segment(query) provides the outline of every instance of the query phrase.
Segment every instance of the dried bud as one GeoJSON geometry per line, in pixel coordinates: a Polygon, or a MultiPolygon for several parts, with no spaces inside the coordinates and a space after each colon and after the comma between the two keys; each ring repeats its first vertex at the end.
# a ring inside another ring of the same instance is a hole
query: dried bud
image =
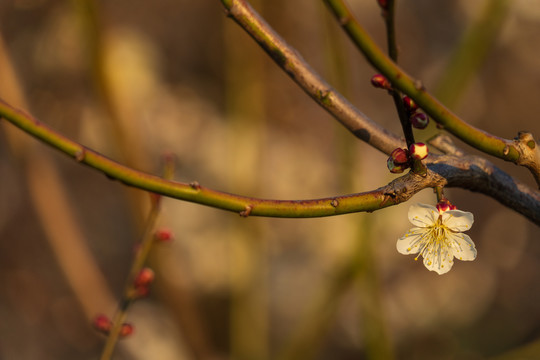
{"type": "Polygon", "coordinates": [[[128,323],[123,323],[125,324],[122,324],[119,335],[123,338],[133,334],[134,330],[134,328],[132,324],[128,323]]]}
{"type": "Polygon", "coordinates": [[[135,289],[136,288],[146,288],[151,284],[155,277],[154,271],[149,268],[143,268],[139,273],[136,278],[134,282],[135,289]]]}
{"type": "Polygon", "coordinates": [[[93,321],[93,325],[95,329],[101,332],[101,333],[108,334],[112,326],[112,322],[111,321],[106,315],[100,314],[95,317],[93,321]]]}
{"type": "Polygon", "coordinates": [[[411,113],[415,112],[418,108],[418,105],[416,104],[414,100],[407,96],[404,96],[403,99],[403,103],[407,111],[411,113]]]}
{"type": "Polygon", "coordinates": [[[171,231],[168,229],[160,229],[155,232],[154,237],[155,240],[161,242],[168,242],[172,240],[173,239],[173,235],[171,231]]]}
{"type": "Polygon", "coordinates": [[[379,88],[390,90],[391,89],[391,85],[389,81],[381,74],[376,74],[371,78],[371,82],[374,87],[379,88]]]}
{"type": "Polygon", "coordinates": [[[411,115],[410,119],[411,125],[415,128],[419,129],[423,129],[426,128],[429,123],[429,117],[424,113],[415,113],[411,115]]]}
{"type": "Polygon", "coordinates": [[[407,164],[409,161],[409,153],[407,149],[397,148],[391,153],[390,157],[395,165],[400,165],[407,164]]]}
{"type": "Polygon", "coordinates": [[[389,157],[387,161],[387,166],[390,172],[393,173],[401,173],[410,166],[406,165],[408,164],[401,164],[399,165],[395,164],[392,158],[393,157],[389,157]]]}
{"type": "Polygon", "coordinates": [[[415,159],[421,160],[426,158],[428,155],[428,146],[423,143],[415,143],[410,146],[409,151],[411,157],[415,159]]]}
{"type": "Polygon", "coordinates": [[[388,6],[388,0],[377,0],[377,1],[379,5],[382,9],[387,10],[388,6]]]}

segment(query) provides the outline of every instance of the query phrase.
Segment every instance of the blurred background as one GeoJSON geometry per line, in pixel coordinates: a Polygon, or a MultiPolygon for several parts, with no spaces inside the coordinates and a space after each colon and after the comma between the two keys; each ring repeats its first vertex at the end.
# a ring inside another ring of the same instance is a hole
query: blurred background
{"type": "MultiPolygon", "coordinates": [[[[436,203],[435,195],[427,189],[404,204],[370,214],[355,214],[323,219],[293,219],[241,218],[236,214],[165,198],[157,227],[173,230],[175,241],[155,247],[148,264],[157,272],[150,297],[137,301],[129,310],[128,321],[135,325],[135,334],[119,343],[114,359],[492,359],[540,359],[540,248],[538,227],[485,195],[452,188],[445,193],[460,209],[473,212],[476,220],[469,232],[479,252],[475,262],[457,262],[448,274],[440,276],[423,268],[422,262],[396,252],[395,241],[411,227],[406,214],[411,202],[436,203]]],[[[372,190],[396,178],[386,170],[386,156],[358,141],[303,93],[224,12],[220,1],[176,1],[6,0],[0,2],[0,98],[26,111],[67,136],[122,163],[159,176],[163,170],[162,155],[168,153],[176,155],[175,181],[197,181],[203,186],[244,195],[278,199],[305,199],[372,190]]],[[[0,359],[98,359],[105,338],[93,329],[90,321],[97,313],[113,316],[149,209],[149,194],[121,185],[45,146],[4,121],[0,125],[0,289],[0,359]]],[[[450,1],[398,1],[397,26],[401,65],[467,121],[496,135],[512,139],[521,129],[540,134],[537,108],[540,89],[540,4],[526,0],[450,1]],[[480,37],[468,47],[471,32],[480,37]]],[[[369,117],[399,134],[400,128],[390,96],[372,88],[369,81],[374,72],[336,24],[321,1],[256,0],[252,5],[313,67],[369,117]]],[[[362,26],[384,47],[385,31],[376,0],[349,0],[362,26]]],[[[535,186],[528,170],[491,158],[494,163],[531,186],[535,186]]]]}

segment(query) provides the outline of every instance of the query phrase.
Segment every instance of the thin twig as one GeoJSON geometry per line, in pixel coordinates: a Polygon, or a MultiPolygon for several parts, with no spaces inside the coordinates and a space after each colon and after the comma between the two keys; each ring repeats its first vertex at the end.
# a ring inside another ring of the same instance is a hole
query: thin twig
{"type": "MultiPolygon", "coordinates": [[[[137,277],[141,272],[148,258],[150,251],[155,243],[154,233],[155,223],[160,211],[161,200],[159,195],[151,197],[151,208],[144,229],[144,234],[135,254],[118,309],[112,321],[112,325],[102,352],[100,360],[107,360],[111,359],[114,349],[121,335],[121,330],[125,320],[129,306],[136,300],[137,296],[135,286],[135,282],[137,277]]],[[[165,156],[164,178],[171,179],[174,172],[174,160],[172,156],[165,156]]]]}

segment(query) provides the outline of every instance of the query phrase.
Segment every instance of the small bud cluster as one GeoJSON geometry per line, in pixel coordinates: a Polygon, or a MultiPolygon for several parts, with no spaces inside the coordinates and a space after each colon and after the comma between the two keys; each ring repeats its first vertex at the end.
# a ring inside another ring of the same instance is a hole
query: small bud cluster
{"type": "MultiPolygon", "coordinates": [[[[143,267],[139,272],[133,281],[131,288],[126,295],[127,300],[133,300],[147,296],[150,292],[150,286],[154,280],[155,274],[153,270],[147,267],[143,267]]],[[[109,334],[113,326],[112,321],[105,315],[99,314],[93,320],[93,327],[98,331],[104,334],[109,334]]],[[[173,235],[169,229],[158,229],[153,236],[153,241],[161,243],[164,243],[172,241],[173,235]]],[[[125,337],[131,335],[134,330],[133,324],[125,323],[121,325],[119,332],[119,337],[125,337]]],[[[153,197],[155,201],[159,201],[160,197],[158,195],[153,197]]],[[[136,248],[136,253],[140,252],[140,244],[136,248]]]]}
{"type": "MultiPolygon", "coordinates": [[[[93,323],[94,328],[98,331],[106,335],[110,334],[113,324],[112,322],[106,315],[100,314],[94,318],[93,323]]],[[[122,323],[119,334],[121,338],[126,337],[130,335],[134,332],[134,328],[132,324],[126,323],[122,323]]]]}
{"type": "Polygon", "coordinates": [[[413,127],[418,129],[422,129],[426,128],[429,123],[429,117],[424,113],[418,111],[418,105],[414,101],[414,100],[407,96],[403,96],[403,103],[407,112],[410,122],[413,127]]]}
{"type": "Polygon", "coordinates": [[[137,297],[144,297],[148,295],[150,291],[150,286],[153,281],[155,277],[155,274],[153,270],[149,268],[143,268],[139,273],[135,279],[133,285],[136,298],[137,297]]]}
{"type": "Polygon", "coordinates": [[[393,151],[387,161],[387,166],[391,173],[401,173],[412,165],[412,160],[422,160],[426,158],[428,154],[428,147],[423,143],[415,143],[410,146],[408,150],[407,149],[397,148],[393,151]]]}

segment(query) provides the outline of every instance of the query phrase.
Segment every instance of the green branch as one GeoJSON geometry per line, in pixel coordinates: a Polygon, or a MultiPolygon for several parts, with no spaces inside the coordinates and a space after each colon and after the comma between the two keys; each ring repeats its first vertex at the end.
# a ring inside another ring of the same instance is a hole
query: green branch
{"type": "Polygon", "coordinates": [[[484,8],[479,16],[465,33],[454,50],[449,62],[442,74],[433,93],[440,101],[450,108],[455,107],[464,91],[473,79],[475,74],[485,60],[494,43],[503,22],[510,13],[508,10],[510,0],[490,0],[485,2],[484,8]]]}
{"type": "Polygon", "coordinates": [[[356,194],[309,200],[272,200],[253,198],[221,192],[203,187],[195,182],[187,184],[168,180],[132,169],[116,162],[90,149],[71,140],[51,129],[40,121],[0,100],[0,116],[36,138],[73,158],[78,162],[100,171],[110,178],[118,180],[127,185],[170,197],[239,213],[244,216],[289,217],[323,217],[356,212],[377,210],[406,201],[417,192],[427,187],[443,186],[446,180],[432,172],[425,178],[410,174],[397,179],[385,186],[372,191],[356,194]]]}
{"type": "Polygon", "coordinates": [[[384,53],[356,20],[343,0],[324,0],[348,35],[371,64],[387,78],[395,88],[403,92],[415,100],[418,105],[437,122],[443,126],[446,130],[470,145],[486,153],[511,162],[528,167],[531,171],[540,186],[540,153],[534,150],[534,146],[525,148],[513,141],[497,137],[475,127],[465,122],[452,112],[425,90],[421,82],[414,79],[400,68],[384,53]]]}

